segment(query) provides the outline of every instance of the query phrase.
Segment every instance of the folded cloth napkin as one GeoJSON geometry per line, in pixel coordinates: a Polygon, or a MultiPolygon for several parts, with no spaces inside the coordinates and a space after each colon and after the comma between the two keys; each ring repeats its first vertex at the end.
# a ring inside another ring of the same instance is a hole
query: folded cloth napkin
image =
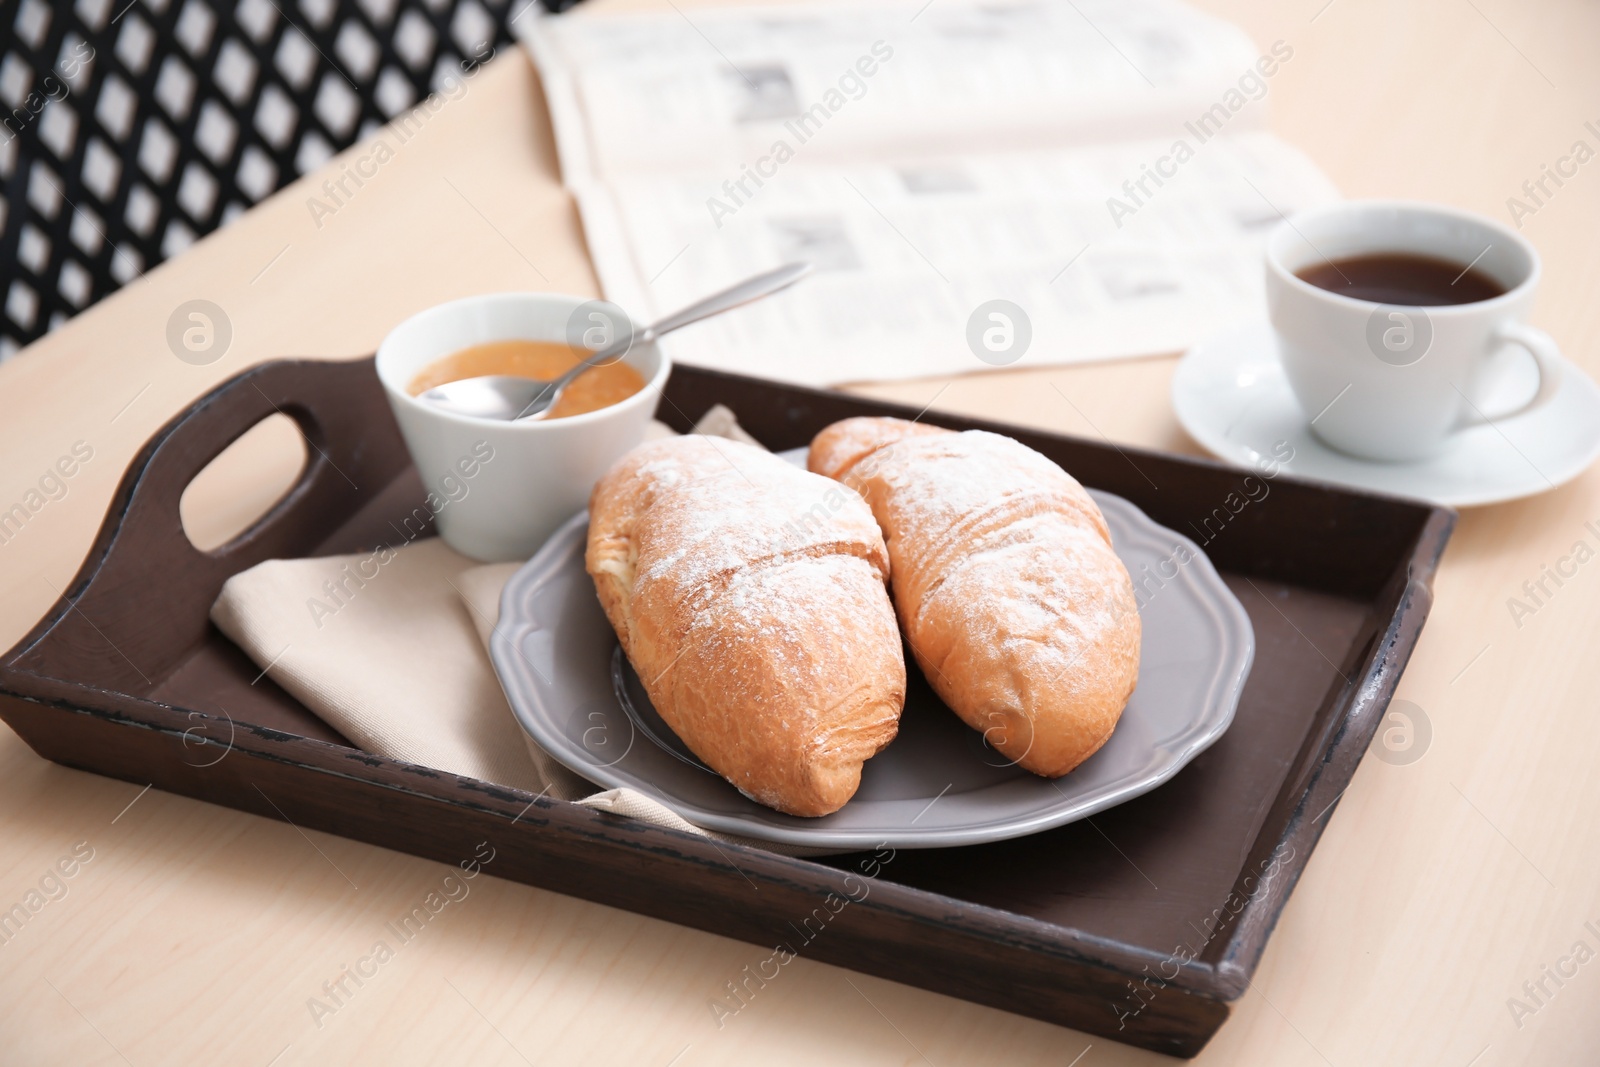
{"type": "MultiPolygon", "coordinates": [[[[509,786],[696,834],[743,843],[745,839],[711,833],[694,826],[654,798],[628,788],[602,790],[551,759],[516,723],[485,650],[497,622],[501,590],[520,563],[481,565],[432,537],[397,547],[344,556],[265,561],[228,579],[211,610],[212,621],[279,685],[365,752],[509,786]]],[[[727,437],[745,435],[726,408],[714,408],[695,429],[727,437]]],[[[811,852],[752,841],[769,850],[795,854],[811,852]]],[[[673,433],[659,424],[654,437],[673,433]]]]}
{"type": "Polygon", "coordinates": [[[385,548],[355,555],[266,561],[227,580],[211,611],[212,621],[284,689],[364,751],[457,774],[537,792],[554,786],[526,756],[521,736],[458,590],[462,574],[480,566],[433,537],[395,549],[385,548]]]}

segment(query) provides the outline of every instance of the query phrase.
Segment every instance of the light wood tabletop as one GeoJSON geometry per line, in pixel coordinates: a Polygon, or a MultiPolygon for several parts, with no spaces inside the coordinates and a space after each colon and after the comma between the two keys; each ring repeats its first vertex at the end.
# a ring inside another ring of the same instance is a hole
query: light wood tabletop
{"type": "MultiPolygon", "coordinates": [[[[0,952],[0,1059],[9,1064],[497,1064],[970,1063],[1114,1065],[1158,1062],[1152,1053],[803,959],[720,1029],[706,1002],[762,948],[492,878],[482,878],[335,1013],[313,1016],[307,1002],[374,943],[381,926],[441,884],[443,865],[54,765],[0,729],[0,909],[45,884],[52,899],[0,952]]],[[[1600,1064],[1600,666],[1590,650],[1600,623],[1600,565],[1579,567],[1534,614],[1513,618],[1507,602],[1579,541],[1598,542],[1600,471],[1523,502],[1464,512],[1437,578],[1435,606],[1398,694],[1424,710],[1432,736],[1423,758],[1402,766],[1367,757],[1339,805],[1246,993],[1198,1062],[1215,1065],[1600,1064]]],[[[314,219],[305,201],[331,171],[371,149],[360,145],[0,365],[0,511],[25,498],[61,457],[79,451],[74,476],[0,547],[0,645],[10,646],[40,618],[79,568],[122,472],[143,442],[185,404],[249,365],[279,356],[361,357],[404,315],[446,299],[497,289],[597,292],[574,209],[560,186],[537,77],[521,52],[506,48],[332,215],[314,219]],[[215,302],[233,329],[226,356],[204,367],[176,360],[165,339],[169,315],[192,298],[215,302]]],[[[1521,5],[1504,0],[1202,0],[1266,47],[1281,38],[1294,52],[1271,83],[1272,129],[1303,148],[1346,193],[1437,200],[1511,222],[1507,200],[1600,127],[1600,7],[1577,0],[1521,5]]],[[[1174,357],[860,387],[868,395],[1192,454],[1167,402],[1174,357]]],[[[1536,322],[1587,372],[1600,376],[1600,161],[1584,165],[1521,223],[1546,260],[1536,322]]],[[[294,470],[288,437],[265,429],[192,493],[185,512],[197,537],[217,541],[272,499],[294,470]]]]}

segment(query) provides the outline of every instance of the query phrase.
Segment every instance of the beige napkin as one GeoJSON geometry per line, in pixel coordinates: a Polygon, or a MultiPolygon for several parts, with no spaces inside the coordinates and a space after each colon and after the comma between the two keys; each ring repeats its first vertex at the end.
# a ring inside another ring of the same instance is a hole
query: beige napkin
{"type": "MultiPolygon", "coordinates": [[[[278,684],[364,751],[541,794],[719,840],[744,841],[698,829],[657,800],[630,788],[601,791],[545,754],[516,723],[488,658],[486,644],[497,623],[501,590],[520,563],[482,565],[455,552],[435,537],[399,547],[346,556],[266,561],[227,580],[211,611],[211,620],[278,684]]],[[[718,406],[697,425],[696,432],[749,439],[727,410],[718,406]]],[[[773,851],[797,854],[811,852],[752,842],[773,851]]],[[[650,436],[672,435],[672,430],[658,423],[650,436]]]]}
{"type": "Polygon", "coordinates": [[[212,621],[283,688],[364,751],[537,793],[552,784],[527,756],[516,724],[457,588],[462,575],[481,566],[432,537],[398,548],[346,556],[266,561],[227,580],[211,611],[212,621]]]}

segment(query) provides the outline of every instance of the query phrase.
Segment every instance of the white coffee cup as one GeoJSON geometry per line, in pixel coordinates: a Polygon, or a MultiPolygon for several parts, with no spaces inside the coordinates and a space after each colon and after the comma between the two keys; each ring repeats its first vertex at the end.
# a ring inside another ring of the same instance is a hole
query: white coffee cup
{"type": "Polygon", "coordinates": [[[413,397],[407,386],[430,363],[472,345],[510,339],[571,342],[573,322],[589,323],[585,309],[614,307],[574,296],[538,293],[502,293],[465,298],[425,310],[397,325],[376,352],[376,370],[426,491],[439,535],[455,550],[482,561],[524,561],[564,522],[586,506],[593,485],[616,460],[643,440],[670,369],[670,362],[656,344],[635,344],[622,361],[637,370],[646,383],[640,392],[594,412],[545,420],[500,421],[457,414],[413,397]]]}
{"type": "Polygon", "coordinates": [[[1286,376],[1317,436],[1338,450],[1366,459],[1399,461],[1423,459],[1443,452],[1461,429],[1528,411],[1548,401],[1560,387],[1562,362],[1556,344],[1547,334],[1526,324],[1540,276],[1539,258],[1532,245],[1512,230],[1480,216],[1430,204],[1378,200],[1344,202],[1302,213],[1280,223],[1267,241],[1266,280],[1269,313],[1286,376]],[[1426,306],[1380,304],[1322,289],[1296,274],[1321,263],[1381,253],[1410,253],[1470,266],[1507,290],[1502,295],[1472,303],[1426,306]],[[1503,361],[1530,357],[1537,368],[1539,384],[1529,397],[1484,396],[1504,374],[1503,361]]]}

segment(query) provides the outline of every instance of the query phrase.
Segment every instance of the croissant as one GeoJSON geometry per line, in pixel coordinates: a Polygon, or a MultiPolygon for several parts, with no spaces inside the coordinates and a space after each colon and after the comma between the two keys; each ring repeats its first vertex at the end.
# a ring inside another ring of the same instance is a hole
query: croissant
{"type": "Polygon", "coordinates": [[[626,455],[597,483],[591,498],[586,564],[603,608],[660,717],[700,759],[754,801],[794,816],[822,816],[841,808],[858,789],[863,763],[895,738],[907,682],[902,647],[887,587],[888,553],[872,514],[857,494],[742,442],[689,436],[648,442],[626,455]],[[827,520],[792,521],[820,501],[827,520]]]}
{"type": "Polygon", "coordinates": [[[807,457],[810,470],[840,480],[863,495],[883,531],[889,551],[895,609],[913,655],[941,699],[1004,756],[1035,774],[1057,778],[1078,766],[1108,740],[1137,682],[1141,628],[1130,575],[1112,549],[1105,518],[1079,483],[1046,457],[1007,437],[980,431],[958,433],[890,418],[855,418],[832,424],[815,437],[807,457]]]}

